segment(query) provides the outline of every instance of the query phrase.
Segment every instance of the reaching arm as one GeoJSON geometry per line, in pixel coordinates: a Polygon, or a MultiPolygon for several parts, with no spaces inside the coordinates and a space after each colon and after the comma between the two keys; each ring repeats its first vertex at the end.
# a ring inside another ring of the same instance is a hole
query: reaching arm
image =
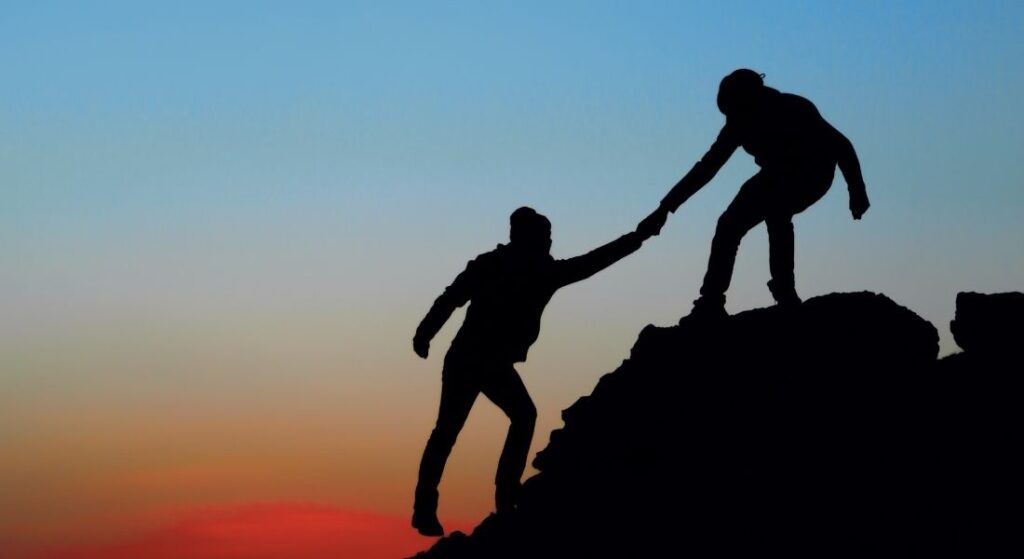
{"type": "Polygon", "coordinates": [[[428,355],[430,342],[455,310],[468,302],[477,283],[479,274],[479,265],[475,259],[469,263],[464,271],[459,274],[450,286],[436,299],[431,308],[419,324],[413,339],[414,351],[421,357],[425,359],[428,355]]]}
{"type": "Polygon", "coordinates": [[[639,249],[644,239],[638,232],[632,232],[624,235],[615,240],[585,254],[564,260],[558,262],[558,286],[560,287],[586,279],[639,249]]]}
{"type": "Polygon", "coordinates": [[[663,213],[674,212],[683,203],[711,180],[728,160],[738,147],[739,143],[732,128],[727,124],[720,132],[716,140],[705,155],[692,168],[669,192],[661,202],[660,209],[663,213]]]}
{"type": "Polygon", "coordinates": [[[849,139],[832,126],[837,154],[837,162],[847,184],[850,201],[850,209],[854,219],[860,219],[870,206],[867,196],[865,184],[862,176],[860,164],[855,150],[849,139]]]}

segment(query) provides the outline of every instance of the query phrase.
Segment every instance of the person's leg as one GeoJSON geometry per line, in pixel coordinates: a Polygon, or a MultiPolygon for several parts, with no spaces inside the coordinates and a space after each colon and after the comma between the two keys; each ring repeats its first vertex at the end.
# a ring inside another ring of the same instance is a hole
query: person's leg
{"type": "Polygon", "coordinates": [[[826,166],[821,169],[774,178],[778,193],[767,209],[768,216],[766,220],[769,243],[769,257],[771,276],[768,286],[776,302],[781,305],[798,304],[800,300],[795,288],[794,262],[795,246],[793,223],[793,216],[803,211],[823,197],[832,183],[833,173],[830,167],[826,166]]]}
{"type": "Polygon", "coordinates": [[[438,488],[447,460],[479,392],[478,387],[472,382],[475,371],[450,370],[452,367],[446,362],[437,422],[429,438],[421,460],[415,494],[413,524],[423,535],[443,535],[443,531],[436,517],[436,512],[438,501],[438,488]]]}
{"type": "Polygon", "coordinates": [[[771,279],[768,283],[768,287],[777,303],[781,305],[790,305],[799,303],[800,299],[795,289],[794,263],[795,243],[792,215],[780,215],[766,218],[769,244],[769,260],[771,279]]]}
{"type": "Polygon", "coordinates": [[[510,363],[490,372],[482,387],[482,392],[509,417],[510,424],[496,474],[496,504],[499,512],[507,512],[515,506],[522,476],[526,465],[535,427],[537,411],[518,373],[510,363]]]}
{"type": "Polygon", "coordinates": [[[725,294],[730,284],[738,248],[742,239],[750,229],[766,219],[768,212],[772,186],[764,173],[758,173],[744,184],[735,198],[719,219],[713,240],[706,274],[700,291],[701,297],[695,306],[695,311],[706,309],[724,312],[725,294]]]}

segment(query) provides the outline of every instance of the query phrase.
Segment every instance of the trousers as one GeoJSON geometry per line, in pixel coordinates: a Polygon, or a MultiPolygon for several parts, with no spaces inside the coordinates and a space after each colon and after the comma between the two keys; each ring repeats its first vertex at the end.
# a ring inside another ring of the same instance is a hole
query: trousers
{"type": "Polygon", "coordinates": [[[814,172],[776,172],[762,170],[747,181],[719,219],[713,239],[708,265],[700,293],[705,297],[722,299],[730,284],[738,248],[743,237],[754,227],[762,222],[766,224],[769,241],[769,263],[774,293],[795,292],[793,216],[803,211],[822,198],[831,186],[835,169],[834,164],[814,172]]]}
{"type": "Polygon", "coordinates": [[[442,380],[442,389],[437,421],[426,445],[419,468],[415,505],[417,509],[437,509],[437,491],[448,457],[478,395],[482,394],[500,408],[509,419],[510,423],[496,473],[495,482],[499,489],[518,486],[525,468],[536,422],[536,409],[518,373],[512,363],[490,362],[486,359],[451,352],[446,356],[442,380]]]}

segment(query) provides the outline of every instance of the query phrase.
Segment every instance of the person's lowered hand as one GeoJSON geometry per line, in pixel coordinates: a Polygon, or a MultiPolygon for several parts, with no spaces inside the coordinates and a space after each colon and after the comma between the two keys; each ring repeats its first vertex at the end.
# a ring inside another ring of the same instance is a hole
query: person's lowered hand
{"type": "Polygon", "coordinates": [[[413,342],[413,348],[416,354],[423,359],[427,359],[429,352],[429,341],[427,341],[417,337],[414,337],[413,342]]]}
{"type": "Polygon", "coordinates": [[[870,203],[866,194],[862,190],[858,193],[851,193],[849,205],[853,219],[859,220],[870,207],[870,203]]]}

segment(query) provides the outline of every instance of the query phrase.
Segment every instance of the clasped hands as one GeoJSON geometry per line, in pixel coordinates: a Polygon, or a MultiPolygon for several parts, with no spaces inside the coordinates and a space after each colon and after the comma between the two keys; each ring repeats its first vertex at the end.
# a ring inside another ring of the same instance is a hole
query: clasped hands
{"type": "Polygon", "coordinates": [[[663,206],[659,206],[656,210],[642,220],[638,225],[635,232],[645,240],[659,234],[662,228],[665,224],[669,215],[669,211],[663,206]]]}

